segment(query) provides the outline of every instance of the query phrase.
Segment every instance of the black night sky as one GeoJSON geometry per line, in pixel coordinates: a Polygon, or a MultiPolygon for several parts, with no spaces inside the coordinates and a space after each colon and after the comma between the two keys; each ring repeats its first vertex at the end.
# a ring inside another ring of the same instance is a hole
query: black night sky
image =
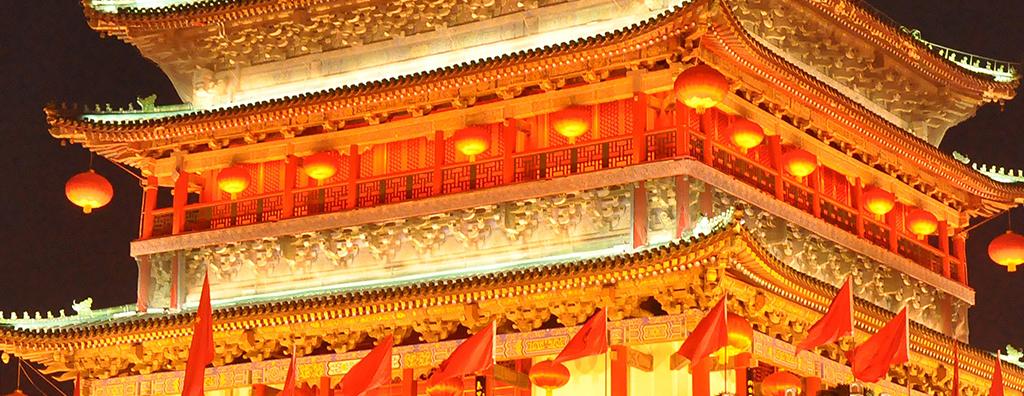
{"type": "MultiPolygon", "coordinates": [[[[126,105],[141,96],[157,93],[159,103],[176,103],[178,99],[169,82],[156,65],[143,58],[133,47],[111,38],[104,39],[86,25],[79,0],[0,0],[0,181],[0,312],[69,311],[72,300],[93,296],[95,308],[134,303],[137,268],[129,253],[129,241],[137,236],[141,191],[135,179],[98,157],[94,168],[113,182],[116,192],[112,203],[88,216],[64,199],[64,181],[88,167],[89,155],[79,146],[62,147],[47,132],[42,107],[49,102],[126,105]]],[[[1024,0],[872,0],[875,6],[910,28],[919,28],[930,41],[994,58],[1020,61],[1024,56],[1024,0]]],[[[1024,315],[1017,313],[1024,298],[1024,273],[1010,274],[989,261],[985,249],[988,241],[1006,229],[1005,217],[973,231],[968,248],[970,284],[977,290],[977,306],[971,310],[971,344],[991,350],[1010,344],[1024,345],[1024,315]]],[[[976,117],[949,131],[941,147],[946,152],[957,150],[985,163],[1024,169],[1024,98],[1018,98],[1001,109],[997,104],[982,108],[976,117]]],[[[14,365],[5,365],[0,380],[0,392],[11,391],[14,365]]],[[[1024,212],[1018,209],[1014,226],[1018,232],[1024,232],[1024,212]]],[[[34,395],[39,394],[29,385],[21,386],[34,395]]]]}

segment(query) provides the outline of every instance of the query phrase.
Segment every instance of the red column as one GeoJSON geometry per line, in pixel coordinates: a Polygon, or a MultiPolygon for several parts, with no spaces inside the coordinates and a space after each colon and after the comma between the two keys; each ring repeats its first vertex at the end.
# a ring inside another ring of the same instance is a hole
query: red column
{"type": "Polygon", "coordinates": [[[137,297],[137,312],[146,312],[148,309],[151,274],[151,262],[149,254],[138,257],[138,274],[137,297]]]}
{"type": "Polygon", "coordinates": [[[714,186],[709,183],[704,182],[704,189],[701,193],[699,197],[699,202],[702,213],[707,217],[712,217],[714,209],[714,186]]]}
{"type": "Polygon", "coordinates": [[[957,258],[959,267],[959,281],[965,285],[968,285],[967,263],[966,256],[966,234],[962,233],[959,233],[953,237],[953,249],[957,258]]]}
{"type": "Polygon", "coordinates": [[[140,234],[140,239],[146,239],[151,238],[154,224],[154,213],[157,204],[158,190],[158,179],[154,176],[147,177],[143,191],[143,222],[140,234]]]}
{"type": "Polygon", "coordinates": [[[349,175],[347,183],[347,208],[352,209],[357,208],[358,198],[358,187],[357,183],[360,172],[360,157],[358,145],[354,144],[350,146],[349,153],[349,175]]]}
{"type": "Polygon", "coordinates": [[[254,384],[253,383],[252,388],[251,396],[265,396],[267,387],[265,384],[254,384]]]}
{"type": "Polygon", "coordinates": [[[434,146],[434,158],[432,191],[434,196],[438,196],[441,195],[443,183],[442,176],[442,168],[444,164],[445,156],[445,140],[443,131],[437,130],[439,131],[435,131],[434,146]]]}
{"type": "Polygon", "coordinates": [[[700,120],[701,128],[704,134],[703,162],[709,166],[713,166],[714,157],[713,156],[713,152],[715,144],[715,139],[717,135],[717,128],[718,124],[717,120],[718,116],[714,109],[709,109],[700,115],[700,120]],[[714,124],[710,126],[705,124],[714,124]]]}
{"type": "Polygon", "coordinates": [[[903,208],[899,205],[898,205],[886,215],[886,223],[888,227],[889,235],[889,250],[894,253],[898,253],[898,244],[900,231],[898,225],[897,216],[901,214],[903,208]]]}
{"type": "Polygon", "coordinates": [[[804,390],[803,394],[812,396],[817,395],[821,388],[822,383],[820,377],[806,377],[804,380],[804,390]]]}
{"type": "Polygon", "coordinates": [[[676,187],[676,200],[677,220],[676,239],[682,236],[683,231],[689,228],[689,208],[690,182],[687,176],[679,175],[675,177],[676,187]]]}
{"type": "Polygon", "coordinates": [[[182,171],[175,182],[174,187],[172,206],[173,207],[172,222],[172,234],[179,234],[184,231],[185,221],[185,206],[187,205],[188,195],[189,173],[182,171]]]}
{"type": "Polygon", "coordinates": [[[504,141],[504,149],[502,163],[503,183],[507,185],[512,184],[514,180],[515,170],[514,159],[513,155],[515,152],[517,140],[516,119],[506,119],[503,125],[501,134],[504,141]]]}
{"type": "Polygon", "coordinates": [[[864,219],[866,215],[863,203],[863,186],[861,178],[857,176],[854,188],[853,204],[856,211],[856,232],[858,237],[864,238],[865,232],[864,219]]]}
{"type": "Polygon", "coordinates": [[[691,373],[692,379],[691,383],[692,389],[692,396],[710,396],[710,371],[713,360],[709,359],[705,359],[703,363],[697,364],[691,367],[691,373]]]}
{"type": "Polygon", "coordinates": [[[610,371],[611,379],[611,396],[629,396],[629,377],[628,354],[628,346],[612,346],[611,351],[612,355],[610,371]]]}
{"type": "Polygon", "coordinates": [[[217,172],[214,170],[206,170],[200,175],[201,183],[202,183],[200,197],[200,202],[206,203],[216,201],[218,190],[216,180],[216,176],[217,172]]]}
{"type": "Polygon", "coordinates": [[[819,162],[813,174],[809,175],[812,188],[812,214],[817,218],[821,218],[821,198],[823,178],[823,170],[819,162]]]}
{"type": "Polygon", "coordinates": [[[633,129],[632,133],[633,139],[632,143],[634,155],[634,164],[643,163],[646,159],[645,134],[647,129],[647,118],[648,98],[645,93],[639,92],[634,95],[634,102],[633,129]]]}
{"type": "Polygon", "coordinates": [[[182,252],[180,250],[174,254],[171,266],[170,283],[171,283],[169,292],[170,308],[175,309],[179,308],[179,280],[180,276],[179,273],[181,265],[181,261],[182,252]]]}
{"type": "Polygon", "coordinates": [[[944,220],[939,222],[938,227],[938,236],[939,248],[942,253],[942,267],[943,275],[947,278],[951,278],[950,259],[949,233],[947,221],[944,220]]]}
{"type": "Polygon", "coordinates": [[[645,184],[642,180],[635,186],[633,197],[633,247],[636,248],[647,245],[647,230],[648,226],[647,217],[647,194],[645,184]]]}
{"type": "MultiPolygon", "coordinates": [[[[524,373],[529,373],[532,365],[531,359],[519,359],[515,361],[515,367],[517,372],[524,373]]],[[[516,387],[514,391],[514,396],[531,396],[532,390],[528,388],[522,388],[516,387]]]]}
{"type": "Polygon", "coordinates": [[[321,376],[320,379],[318,389],[317,396],[331,396],[333,392],[331,388],[331,378],[328,376],[321,376]]]}
{"type": "Polygon", "coordinates": [[[681,157],[690,156],[690,149],[689,145],[690,141],[689,120],[692,115],[691,111],[682,103],[676,100],[675,109],[676,116],[675,119],[677,132],[676,151],[676,156],[681,157]]]}
{"type": "Polygon", "coordinates": [[[784,186],[782,156],[782,150],[780,137],[777,135],[772,135],[767,137],[768,142],[772,157],[772,162],[775,169],[775,195],[778,200],[784,200],[784,186]]]}
{"type": "Polygon", "coordinates": [[[400,391],[400,396],[417,396],[417,385],[413,369],[407,368],[402,370],[402,379],[400,391]]]}
{"type": "Polygon", "coordinates": [[[282,190],[282,209],[281,218],[291,218],[294,214],[294,199],[293,190],[296,183],[298,161],[299,161],[298,157],[292,155],[288,155],[285,160],[284,184],[282,190]]]}
{"type": "Polygon", "coordinates": [[[735,396],[747,396],[747,372],[746,368],[741,367],[734,369],[735,377],[735,396]]]}

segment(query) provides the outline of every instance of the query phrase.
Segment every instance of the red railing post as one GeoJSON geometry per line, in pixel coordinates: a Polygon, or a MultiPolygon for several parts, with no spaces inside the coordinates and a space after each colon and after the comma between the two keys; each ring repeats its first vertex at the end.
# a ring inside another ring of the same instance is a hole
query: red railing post
{"type": "Polygon", "coordinates": [[[349,153],[349,175],[347,183],[347,206],[349,209],[353,209],[357,207],[358,199],[358,180],[360,173],[360,157],[358,145],[354,144],[350,146],[349,153]]]}
{"type": "Polygon", "coordinates": [[[152,237],[154,223],[154,213],[157,204],[158,190],[158,179],[154,176],[148,176],[144,183],[143,192],[143,205],[142,228],[140,234],[140,239],[147,239],[152,237]]]}
{"type": "Polygon", "coordinates": [[[180,171],[178,178],[175,182],[174,187],[172,205],[173,210],[172,215],[172,235],[183,233],[185,224],[185,207],[187,204],[188,198],[189,172],[180,171]]]}
{"type": "Polygon", "coordinates": [[[682,103],[677,100],[675,106],[676,117],[675,118],[677,135],[676,133],[676,157],[684,157],[690,155],[690,149],[689,144],[690,140],[689,121],[691,114],[688,108],[682,103]]]}
{"type": "Polygon", "coordinates": [[[820,163],[818,163],[814,171],[810,176],[810,182],[812,185],[812,214],[817,218],[822,218],[821,200],[823,177],[824,169],[822,168],[820,163]]]}
{"type": "Polygon", "coordinates": [[[442,169],[444,165],[445,157],[445,142],[444,131],[439,130],[435,131],[434,146],[434,158],[432,182],[432,191],[434,196],[438,196],[441,195],[443,187],[443,182],[442,178],[443,174],[442,169]]]}
{"type": "Polygon", "coordinates": [[[647,128],[647,118],[648,98],[646,93],[639,92],[634,95],[633,131],[631,131],[633,140],[632,144],[634,155],[634,164],[643,163],[646,159],[645,135],[647,128]]]}
{"type": "Polygon", "coordinates": [[[299,158],[293,155],[288,155],[285,160],[284,185],[282,189],[282,208],[281,217],[282,219],[291,218],[294,214],[294,203],[295,201],[293,191],[296,182],[298,162],[299,158]]]}
{"type": "Polygon", "coordinates": [[[715,109],[709,109],[700,115],[700,121],[701,129],[704,135],[704,139],[703,162],[709,166],[713,167],[714,159],[713,153],[718,130],[718,115],[714,113],[715,109]]]}
{"type": "Polygon", "coordinates": [[[951,278],[950,257],[949,235],[948,222],[944,220],[939,222],[938,227],[938,236],[939,248],[942,253],[942,268],[943,274],[947,279],[951,278]]]}
{"type": "Polygon", "coordinates": [[[775,194],[777,200],[784,200],[784,184],[781,140],[779,135],[770,135],[767,138],[772,158],[772,162],[775,172],[775,194]]]}
{"type": "Polygon", "coordinates": [[[898,253],[898,244],[900,231],[898,225],[897,215],[902,212],[902,208],[898,206],[886,214],[886,224],[888,228],[889,235],[888,236],[889,245],[888,247],[891,252],[898,253]]]}
{"type": "Polygon", "coordinates": [[[513,155],[515,152],[517,141],[516,119],[506,119],[503,125],[501,135],[504,140],[504,149],[502,161],[502,167],[503,181],[504,185],[513,184],[515,172],[514,165],[514,159],[513,155]]]}
{"type": "Polygon", "coordinates": [[[865,237],[865,228],[864,221],[865,213],[864,206],[862,203],[863,186],[861,178],[857,176],[854,188],[853,204],[856,211],[856,222],[855,229],[858,237],[863,238],[865,237]]]}

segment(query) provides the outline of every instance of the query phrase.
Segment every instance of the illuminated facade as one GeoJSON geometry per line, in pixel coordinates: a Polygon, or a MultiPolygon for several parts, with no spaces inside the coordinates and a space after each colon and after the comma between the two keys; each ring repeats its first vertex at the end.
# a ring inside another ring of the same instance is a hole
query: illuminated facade
{"type": "MultiPolygon", "coordinates": [[[[960,342],[963,394],[984,395],[995,357],[966,345],[974,290],[968,285],[964,230],[972,218],[987,218],[1022,202],[1024,189],[996,172],[979,171],[935,148],[945,132],[987,103],[1011,100],[1018,83],[1017,66],[930,44],[856,0],[612,1],[439,1],[237,0],[197,1],[91,0],[83,5],[92,28],[130,43],[163,68],[187,104],[160,107],[150,97],[125,110],[56,106],[45,109],[52,135],[139,170],[146,179],[139,239],[130,246],[139,268],[137,305],[98,310],[80,309],[75,316],[2,318],[0,350],[46,366],[48,372],[70,379],[81,374],[88,395],[170,395],[178,393],[203,273],[209,273],[214,302],[216,365],[206,372],[210,395],[261,395],[284,379],[289,350],[298,352],[300,379],[325,391],[379,338],[395,335],[394,384],[379,394],[425,394],[417,382],[463,338],[493,320],[498,322],[497,368],[482,380],[490,395],[541,395],[526,377],[531,364],[556,353],[596,308],[607,308],[612,346],[609,356],[569,362],[573,380],[556,395],[760,393],[760,380],[777,369],[795,372],[810,391],[852,382],[843,352],[852,341],[794,356],[794,348],[848,275],[855,281],[858,339],[865,338],[906,305],[912,321],[912,363],[892,368],[888,380],[870,387],[887,393],[947,394],[951,383],[952,346],[960,342]],[[729,310],[754,326],[749,363],[680,371],[671,355],[700,318],[726,290],[732,296],[729,310]],[[702,113],[682,104],[676,79],[694,66],[725,76],[721,100],[702,113]],[[171,207],[157,207],[161,193],[171,196],[171,207]]],[[[1024,390],[1024,371],[1012,366],[1004,373],[1011,394],[1024,390]]]]}

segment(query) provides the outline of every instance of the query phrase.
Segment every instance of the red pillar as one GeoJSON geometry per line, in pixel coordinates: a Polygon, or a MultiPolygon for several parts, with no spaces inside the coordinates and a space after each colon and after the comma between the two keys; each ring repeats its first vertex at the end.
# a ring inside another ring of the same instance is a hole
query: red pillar
{"type": "Polygon", "coordinates": [[[816,167],[815,171],[809,176],[812,187],[812,214],[817,218],[821,218],[821,197],[824,171],[819,163],[816,167]]]}
{"type": "Polygon", "coordinates": [[[690,182],[687,176],[679,175],[675,177],[676,187],[676,199],[677,221],[676,238],[681,238],[683,231],[689,228],[689,208],[690,182]]]}
{"type": "Polygon", "coordinates": [[[959,262],[959,281],[965,285],[968,285],[967,265],[966,256],[966,234],[962,233],[959,233],[953,237],[953,250],[956,257],[959,262]]]}
{"type": "Polygon", "coordinates": [[[863,186],[861,178],[857,177],[855,182],[854,189],[853,204],[856,211],[856,232],[858,237],[864,238],[865,234],[865,230],[864,219],[866,215],[863,203],[863,186]]]}
{"type": "Polygon", "coordinates": [[[692,382],[691,380],[692,392],[692,396],[710,396],[710,371],[713,360],[709,359],[705,359],[703,362],[692,366],[691,370],[692,382]]]}
{"type": "Polygon", "coordinates": [[[705,217],[712,217],[714,209],[714,186],[709,183],[704,182],[704,189],[699,196],[699,200],[700,208],[705,217]]]}
{"type": "Polygon", "coordinates": [[[894,253],[898,253],[898,244],[900,231],[898,225],[897,216],[902,214],[902,207],[898,205],[886,215],[886,223],[888,227],[889,235],[889,250],[894,253]]]}
{"type": "Polygon", "coordinates": [[[628,353],[629,351],[627,346],[612,346],[611,351],[612,355],[610,371],[611,379],[611,396],[629,396],[629,376],[628,353]]]}
{"type": "Polygon", "coordinates": [[[432,191],[434,196],[441,196],[443,183],[442,176],[443,175],[442,168],[444,164],[445,156],[445,139],[443,131],[437,130],[439,131],[435,131],[434,146],[434,158],[432,182],[432,191]]]}
{"type": "Polygon", "coordinates": [[[296,183],[298,161],[299,161],[298,157],[292,155],[288,155],[285,160],[285,165],[284,184],[282,190],[282,209],[281,218],[291,218],[294,214],[294,199],[293,190],[296,183]]]}
{"type": "Polygon", "coordinates": [[[400,396],[417,396],[417,385],[413,369],[407,368],[402,370],[402,380],[400,390],[400,396]]]}
{"type": "MultiPolygon", "coordinates": [[[[515,367],[517,372],[524,373],[529,373],[532,366],[532,361],[528,358],[526,359],[519,359],[515,361],[515,367]]],[[[516,387],[514,391],[513,396],[531,396],[532,390],[528,388],[522,388],[516,387]]]]}
{"type": "Polygon", "coordinates": [[[331,379],[329,376],[321,376],[319,382],[317,396],[332,396],[331,379]]]}
{"type": "Polygon", "coordinates": [[[254,384],[253,383],[252,388],[251,396],[265,396],[266,394],[267,386],[264,384],[254,384]]]}
{"type": "Polygon", "coordinates": [[[636,248],[647,245],[648,240],[647,229],[648,229],[647,214],[648,210],[647,206],[647,195],[645,183],[643,181],[638,182],[634,190],[633,203],[633,247],[636,248]]]}
{"type": "Polygon", "coordinates": [[[782,150],[780,137],[777,135],[772,135],[767,137],[768,142],[771,153],[773,163],[775,170],[775,194],[777,200],[784,200],[784,186],[782,156],[782,150]]]}
{"type": "Polygon", "coordinates": [[[358,187],[357,183],[360,172],[360,157],[358,145],[354,144],[350,146],[349,153],[349,175],[347,183],[347,208],[352,209],[357,208],[358,198],[358,187]]]}
{"type": "Polygon", "coordinates": [[[151,273],[151,262],[149,254],[138,257],[138,273],[137,296],[137,312],[145,312],[148,310],[151,273]]]}
{"type": "Polygon", "coordinates": [[[502,160],[503,183],[507,185],[514,183],[515,168],[513,155],[515,152],[517,141],[516,119],[506,119],[503,125],[501,135],[504,142],[504,150],[502,160]]]}
{"type": "Polygon", "coordinates": [[[951,278],[950,257],[949,234],[948,225],[947,221],[944,220],[939,222],[938,227],[938,236],[939,248],[942,253],[942,269],[944,277],[951,278]]]}
{"type": "Polygon", "coordinates": [[[647,118],[648,98],[645,93],[639,92],[634,95],[634,102],[633,129],[632,133],[633,139],[632,143],[634,155],[634,164],[643,163],[646,159],[645,135],[647,128],[647,118]]]}
{"type": "Polygon", "coordinates": [[[676,150],[676,156],[681,157],[690,156],[690,149],[689,145],[690,141],[689,120],[693,113],[682,103],[676,100],[675,109],[675,120],[677,133],[676,150]]]}
{"type": "Polygon", "coordinates": [[[152,235],[154,223],[154,213],[157,204],[158,190],[158,179],[154,176],[148,176],[143,190],[143,222],[140,234],[140,239],[149,239],[152,235]]]}
{"type": "Polygon", "coordinates": [[[174,187],[172,205],[173,210],[172,215],[172,234],[177,235],[184,231],[185,221],[185,206],[187,205],[188,195],[189,173],[182,171],[175,182],[174,187]]]}
{"type": "Polygon", "coordinates": [[[179,281],[180,275],[179,275],[182,264],[182,252],[179,251],[174,254],[171,266],[170,283],[171,283],[169,292],[170,308],[175,309],[179,308],[179,297],[180,295],[179,290],[180,286],[179,281]]]}
{"type": "Polygon", "coordinates": [[[715,144],[715,139],[717,135],[717,120],[718,116],[713,109],[709,109],[700,115],[700,120],[701,128],[704,133],[703,162],[709,166],[713,166],[714,157],[713,156],[713,152],[715,144]],[[707,125],[705,124],[714,124],[712,125],[707,125]]]}
{"type": "Polygon", "coordinates": [[[817,395],[821,388],[822,383],[820,377],[806,377],[804,380],[804,395],[813,396],[817,395]]]}
{"type": "Polygon", "coordinates": [[[735,388],[736,386],[735,393],[736,396],[747,396],[747,371],[745,367],[734,368],[735,388]]]}

